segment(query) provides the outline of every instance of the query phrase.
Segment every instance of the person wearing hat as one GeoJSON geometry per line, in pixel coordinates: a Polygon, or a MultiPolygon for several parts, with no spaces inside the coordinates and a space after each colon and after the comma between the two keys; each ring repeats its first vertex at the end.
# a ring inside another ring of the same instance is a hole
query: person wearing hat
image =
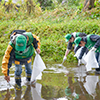
{"type": "Polygon", "coordinates": [[[14,35],[13,42],[12,40],[10,41],[8,46],[5,52],[5,54],[2,61],[2,73],[3,73],[5,77],[4,77],[7,82],[9,82],[10,81],[9,70],[12,65],[13,62],[15,65],[15,85],[16,89],[20,90],[21,88],[21,79],[22,67],[23,63],[25,65],[26,79],[29,84],[30,82],[32,72],[31,65],[32,61],[31,60],[32,57],[34,52],[34,47],[36,51],[39,55],[40,53],[40,41],[38,37],[30,32],[23,32],[23,34],[17,34],[17,31],[15,31],[13,35],[14,35]]]}
{"type": "MultiPolygon", "coordinates": [[[[74,32],[70,34],[68,34],[65,36],[66,40],[67,43],[68,41],[68,44],[65,54],[63,58],[63,62],[67,59],[67,55],[68,55],[70,50],[71,50],[74,43],[75,38],[78,37],[82,37],[86,36],[86,34],[81,32],[74,32]]],[[[75,54],[76,52],[80,47],[81,46],[77,46],[76,48],[76,45],[74,50],[75,54]]]]}
{"type": "Polygon", "coordinates": [[[98,59],[99,61],[100,47],[100,36],[99,35],[91,34],[89,35],[85,36],[87,37],[80,38],[82,37],[77,37],[74,42],[76,42],[74,43],[78,46],[83,46],[83,47],[80,54],[79,58],[79,62],[77,63],[81,64],[81,60],[87,48],[90,50],[91,48],[91,50],[96,52],[96,58],[99,65],[99,68],[96,68],[96,74],[100,74],[100,65],[98,59]]]}
{"type": "MultiPolygon", "coordinates": [[[[76,88],[80,86],[77,86],[77,83],[75,81],[74,83],[71,76],[68,76],[68,85],[65,89],[65,93],[67,97],[68,99],[68,97],[73,100],[79,100],[79,95],[80,94],[76,93],[76,88]]],[[[79,90],[79,89],[78,88],[78,90],[79,90]]]]}

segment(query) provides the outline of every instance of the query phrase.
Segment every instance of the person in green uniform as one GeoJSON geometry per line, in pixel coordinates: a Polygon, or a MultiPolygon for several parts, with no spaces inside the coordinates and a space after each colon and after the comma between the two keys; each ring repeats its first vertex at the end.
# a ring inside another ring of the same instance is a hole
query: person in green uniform
{"type": "MultiPolygon", "coordinates": [[[[87,35],[86,34],[81,32],[74,32],[70,34],[68,34],[65,36],[66,40],[67,43],[68,41],[68,44],[65,54],[63,58],[63,63],[67,58],[67,54],[68,56],[69,52],[72,48],[73,44],[76,44],[74,42],[75,38],[79,37],[83,37],[87,35]]],[[[74,50],[75,54],[76,52],[80,47],[81,46],[75,46],[74,50]]]]}
{"type": "Polygon", "coordinates": [[[15,65],[15,85],[16,89],[20,90],[21,88],[21,79],[22,67],[23,63],[25,65],[26,79],[27,82],[30,83],[31,79],[32,70],[31,67],[32,62],[31,59],[33,55],[34,51],[34,48],[39,55],[40,53],[40,41],[38,37],[30,32],[27,32],[23,30],[14,30],[12,33],[10,39],[11,37],[11,40],[8,45],[7,50],[6,48],[5,54],[2,61],[2,73],[3,73],[5,77],[4,77],[7,82],[9,82],[10,81],[9,70],[12,65],[13,62],[15,65]]]}
{"type": "Polygon", "coordinates": [[[87,48],[90,50],[91,49],[93,51],[95,51],[96,57],[97,63],[98,61],[99,68],[96,68],[96,74],[100,74],[100,65],[99,61],[100,49],[100,36],[99,35],[91,34],[89,35],[85,36],[87,37],[80,38],[82,37],[77,37],[74,42],[75,42],[76,45],[83,46],[83,47],[80,54],[79,58],[79,62],[77,63],[81,64],[82,60],[82,58],[87,48]]]}

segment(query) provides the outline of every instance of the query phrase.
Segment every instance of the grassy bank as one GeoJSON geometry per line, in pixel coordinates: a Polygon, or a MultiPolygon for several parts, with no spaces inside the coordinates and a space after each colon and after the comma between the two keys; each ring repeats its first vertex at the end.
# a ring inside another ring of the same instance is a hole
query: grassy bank
{"type": "MultiPolygon", "coordinates": [[[[0,13],[2,13],[0,19],[0,55],[2,55],[3,56],[7,46],[10,40],[10,32],[16,29],[23,29],[27,31],[31,31],[32,33],[37,35],[40,39],[41,43],[41,55],[44,61],[54,61],[61,62],[65,53],[67,45],[66,41],[65,43],[65,38],[64,36],[69,33],[77,31],[78,32],[84,32],[87,34],[100,34],[100,9],[98,6],[90,11],[82,12],[79,8],[75,6],[69,7],[63,6],[61,6],[53,10],[49,10],[41,11],[41,10],[38,6],[37,8],[37,12],[33,13],[32,13],[29,15],[20,8],[20,12],[12,11],[8,13],[9,12],[3,12],[1,11],[3,8],[0,10],[0,13]]],[[[71,51],[67,58],[68,62],[72,61],[75,62],[76,62],[75,58],[73,57],[74,53],[72,52],[71,51]]]]}

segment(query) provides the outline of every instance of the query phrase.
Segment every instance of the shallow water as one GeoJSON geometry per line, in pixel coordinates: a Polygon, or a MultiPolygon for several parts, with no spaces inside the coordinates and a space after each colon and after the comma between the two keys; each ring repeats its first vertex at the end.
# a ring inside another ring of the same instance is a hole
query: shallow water
{"type": "Polygon", "coordinates": [[[10,83],[11,87],[4,79],[4,77],[1,73],[0,78],[0,100],[74,100],[76,97],[76,100],[100,100],[100,77],[99,75],[95,75],[94,70],[90,72],[89,76],[86,72],[85,66],[83,65],[79,67],[76,67],[78,66],[72,64],[70,65],[66,64],[68,63],[64,63],[64,65],[55,63],[45,63],[47,68],[47,69],[44,70],[42,74],[42,79],[38,79],[35,87],[26,86],[25,83],[25,74],[24,67],[23,65],[22,80],[22,90],[18,92],[17,93],[14,89],[14,83],[15,85],[14,78],[14,66],[11,67],[11,74],[10,72],[11,79],[10,83]]]}

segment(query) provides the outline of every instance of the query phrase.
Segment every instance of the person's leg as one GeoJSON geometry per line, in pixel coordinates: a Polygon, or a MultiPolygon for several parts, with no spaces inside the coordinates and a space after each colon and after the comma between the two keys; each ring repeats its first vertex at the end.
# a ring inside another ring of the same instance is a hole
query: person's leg
{"type": "Polygon", "coordinates": [[[32,72],[31,65],[32,62],[28,63],[25,64],[25,65],[27,78],[26,76],[26,83],[24,84],[29,85],[30,85],[34,87],[35,87],[36,80],[35,80],[31,82],[31,76],[32,72]]]}
{"type": "Polygon", "coordinates": [[[26,76],[27,81],[30,81],[31,80],[31,76],[32,72],[31,65],[32,62],[28,63],[25,64],[25,69],[27,70],[25,70],[27,77],[26,76]]]}
{"type": "Polygon", "coordinates": [[[21,77],[22,69],[22,65],[18,64],[20,65],[16,64],[15,65],[15,82],[21,89],[21,77]]]}
{"type": "Polygon", "coordinates": [[[99,52],[98,52],[95,54],[96,58],[96,59],[98,63],[99,56],[99,52]]]}
{"type": "Polygon", "coordinates": [[[99,65],[99,68],[96,68],[96,71],[100,71],[100,69],[99,58],[100,53],[98,51],[95,56],[96,56],[96,59],[99,65]]]}
{"type": "Polygon", "coordinates": [[[89,51],[88,48],[87,50],[86,48],[86,55],[89,51]]]}

